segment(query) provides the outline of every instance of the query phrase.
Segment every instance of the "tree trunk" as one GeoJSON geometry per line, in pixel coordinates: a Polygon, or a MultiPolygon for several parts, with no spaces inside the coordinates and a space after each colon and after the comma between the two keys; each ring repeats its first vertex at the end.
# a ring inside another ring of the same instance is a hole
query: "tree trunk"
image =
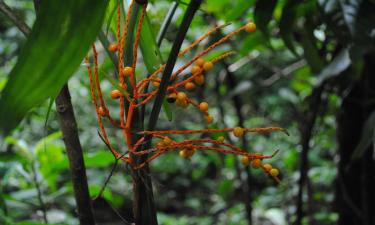
{"type": "Polygon", "coordinates": [[[335,203],[339,216],[338,225],[370,225],[375,224],[375,182],[374,175],[375,173],[372,146],[369,147],[359,160],[355,161],[351,159],[353,152],[357,145],[360,139],[364,124],[370,113],[375,110],[375,105],[373,100],[375,97],[375,55],[367,55],[365,59],[364,69],[360,80],[355,83],[348,94],[343,100],[341,107],[337,116],[338,128],[337,132],[340,158],[338,169],[338,178],[336,186],[336,199],[335,203]]]}

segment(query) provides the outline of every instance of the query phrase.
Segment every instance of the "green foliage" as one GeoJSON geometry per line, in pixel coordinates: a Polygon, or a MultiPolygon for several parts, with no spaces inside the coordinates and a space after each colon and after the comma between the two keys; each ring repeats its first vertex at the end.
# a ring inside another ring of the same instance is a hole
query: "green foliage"
{"type": "Polygon", "coordinates": [[[48,98],[52,98],[56,97],[60,89],[77,68],[81,62],[90,45],[94,40],[100,28],[108,1],[69,0],[64,2],[64,8],[59,4],[49,1],[44,1],[42,5],[36,21],[26,43],[23,47],[22,51],[14,68],[9,76],[10,77],[2,93],[0,101],[0,127],[3,132],[8,132],[15,127],[29,110],[33,107],[40,104],[48,98]]]}

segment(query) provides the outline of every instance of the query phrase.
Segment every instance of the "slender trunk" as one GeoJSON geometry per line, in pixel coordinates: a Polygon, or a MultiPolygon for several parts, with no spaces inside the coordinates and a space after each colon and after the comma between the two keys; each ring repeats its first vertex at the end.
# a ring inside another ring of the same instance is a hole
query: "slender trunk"
{"type": "Polygon", "coordinates": [[[360,139],[364,124],[370,113],[375,110],[375,103],[372,101],[375,97],[375,77],[373,76],[375,72],[375,54],[365,56],[365,64],[361,79],[354,84],[349,92],[343,100],[341,107],[337,116],[338,128],[337,133],[340,159],[338,167],[338,178],[336,188],[336,197],[335,205],[339,215],[338,225],[369,225],[375,223],[375,195],[373,190],[375,190],[375,182],[374,177],[375,171],[373,153],[370,145],[358,161],[352,160],[352,154],[360,139]]]}
{"type": "Polygon", "coordinates": [[[303,198],[305,186],[308,181],[309,160],[308,157],[309,150],[310,148],[309,143],[312,137],[312,133],[318,114],[321,102],[321,96],[324,89],[325,84],[323,83],[313,91],[312,95],[308,99],[306,103],[306,109],[302,110],[301,114],[300,128],[301,138],[300,142],[302,147],[302,151],[300,157],[300,177],[298,183],[298,190],[296,208],[297,208],[295,225],[302,225],[302,220],[305,214],[304,207],[304,203],[303,198]]]}
{"type": "Polygon", "coordinates": [[[64,86],[56,99],[56,106],[60,124],[67,153],[69,161],[70,166],[71,176],[77,207],[79,220],[81,225],[91,225],[95,224],[88,187],[87,178],[86,174],[82,148],[79,139],[76,121],[74,114],[73,108],[69,91],[68,86],[64,84],[64,86]]]}

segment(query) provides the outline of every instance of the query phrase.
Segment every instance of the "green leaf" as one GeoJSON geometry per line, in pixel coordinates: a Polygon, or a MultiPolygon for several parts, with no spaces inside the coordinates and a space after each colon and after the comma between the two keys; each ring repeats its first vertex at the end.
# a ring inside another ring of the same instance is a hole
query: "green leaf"
{"type": "MultiPolygon", "coordinates": [[[[151,26],[150,20],[149,19],[147,15],[146,15],[143,23],[141,32],[140,41],[140,47],[142,54],[148,73],[152,74],[153,73],[159,68],[163,61],[162,58],[159,47],[157,46],[156,41],[155,35],[151,26]]],[[[170,120],[171,121],[173,117],[172,111],[171,111],[168,103],[164,100],[163,103],[163,110],[165,113],[169,121],[170,120]]]]}
{"type": "Polygon", "coordinates": [[[286,47],[296,56],[298,56],[298,55],[295,49],[294,44],[293,30],[297,17],[297,13],[298,1],[292,0],[290,0],[284,5],[281,18],[279,24],[281,38],[282,38],[284,42],[286,47]]]}
{"type": "Polygon", "coordinates": [[[351,61],[349,55],[349,53],[347,49],[342,49],[335,57],[321,72],[318,76],[319,78],[318,84],[322,83],[325,80],[338,75],[346,69],[351,65],[351,61]]]}
{"type": "Polygon", "coordinates": [[[258,0],[256,3],[254,13],[254,20],[256,24],[258,29],[267,37],[269,36],[269,32],[268,31],[267,26],[272,18],[273,13],[276,6],[277,1],[275,0],[258,0]]]}
{"type": "Polygon", "coordinates": [[[35,23],[26,43],[23,47],[16,64],[9,76],[9,80],[4,89],[0,101],[0,129],[4,134],[15,128],[20,121],[31,108],[40,104],[48,98],[55,98],[64,84],[75,71],[82,61],[82,60],[99,31],[106,11],[108,0],[66,0],[63,5],[54,1],[43,1],[41,5],[40,11],[35,23]]]}
{"type": "Polygon", "coordinates": [[[374,138],[375,117],[375,111],[373,111],[367,119],[361,133],[361,137],[360,140],[358,144],[353,152],[351,159],[354,161],[360,159],[366,151],[372,142],[374,138]]]}

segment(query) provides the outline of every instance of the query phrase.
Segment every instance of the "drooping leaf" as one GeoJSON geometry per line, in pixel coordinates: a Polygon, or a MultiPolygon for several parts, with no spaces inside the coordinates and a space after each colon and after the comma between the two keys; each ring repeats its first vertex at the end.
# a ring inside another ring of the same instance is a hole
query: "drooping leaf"
{"type": "Polygon", "coordinates": [[[353,152],[351,159],[354,161],[360,159],[366,151],[374,139],[375,116],[375,111],[373,111],[368,118],[364,124],[365,124],[362,130],[361,136],[360,140],[358,144],[353,152]]]}
{"type": "Polygon", "coordinates": [[[298,55],[295,49],[294,42],[293,32],[294,26],[296,22],[297,16],[298,1],[293,0],[289,0],[284,6],[282,11],[282,15],[279,24],[280,31],[280,35],[284,42],[286,47],[295,55],[298,56],[298,55]]]}
{"type": "Polygon", "coordinates": [[[327,79],[338,75],[350,66],[351,62],[351,60],[349,56],[349,51],[346,49],[342,49],[332,61],[323,69],[319,75],[318,74],[319,79],[318,84],[322,83],[323,81],[327,79]]]}
{"type": "Polygon", "coordinates": [[[63,85],[74,72],[80,64],[89,47],[98,33],[104,17],[108,0],[66,0],[63,5],[54,1],[43,1],[38,16],[26,43],[23,47],[16,64],[9,76],[9,80],[4,89],[0,101],[0,128],[2,132],[8,132],[16,126],[31,108],[40,104],[48,98],[55,98],[63,85]]]}
{"type": "Polygon", "coordinates": [[[375,49],[375,35],[373,31],[375,28],[375,4],[368,1],[356,0],[319,0],[318,3],[319,7],[324,19],[328,26],[335,34],[337,36],[340,43],[351,47],[350,52],[350,56],[352,59],[356,59],[360,57],[365,53],[375,49]]]}
{"type": "Polygon", "coordinates": [[[277,2],[276,0],[258,0],[256,3],[254,13],[254,20],[257,26],[262,33],[268,38],[269,34],[267,27],[269,23],[272,18],[273,13],[276,6],[277,2]]]}
{"type": "MultiPolygon", "coordinates": [[[[145,17],[141,32],[140,43],[140,47],[142,54],[148,73],[152,74],[153,73],[159,68],[163,61],[162,58],[159,47],[157,46],[156,41],[155,35],[153,29],[152,29],[150,21],[147,15],[145,17]]],[[[163,104],[163,110],[170,121],[172,120],[173,115],[168,103],[164,99],[163,104]]]]}

